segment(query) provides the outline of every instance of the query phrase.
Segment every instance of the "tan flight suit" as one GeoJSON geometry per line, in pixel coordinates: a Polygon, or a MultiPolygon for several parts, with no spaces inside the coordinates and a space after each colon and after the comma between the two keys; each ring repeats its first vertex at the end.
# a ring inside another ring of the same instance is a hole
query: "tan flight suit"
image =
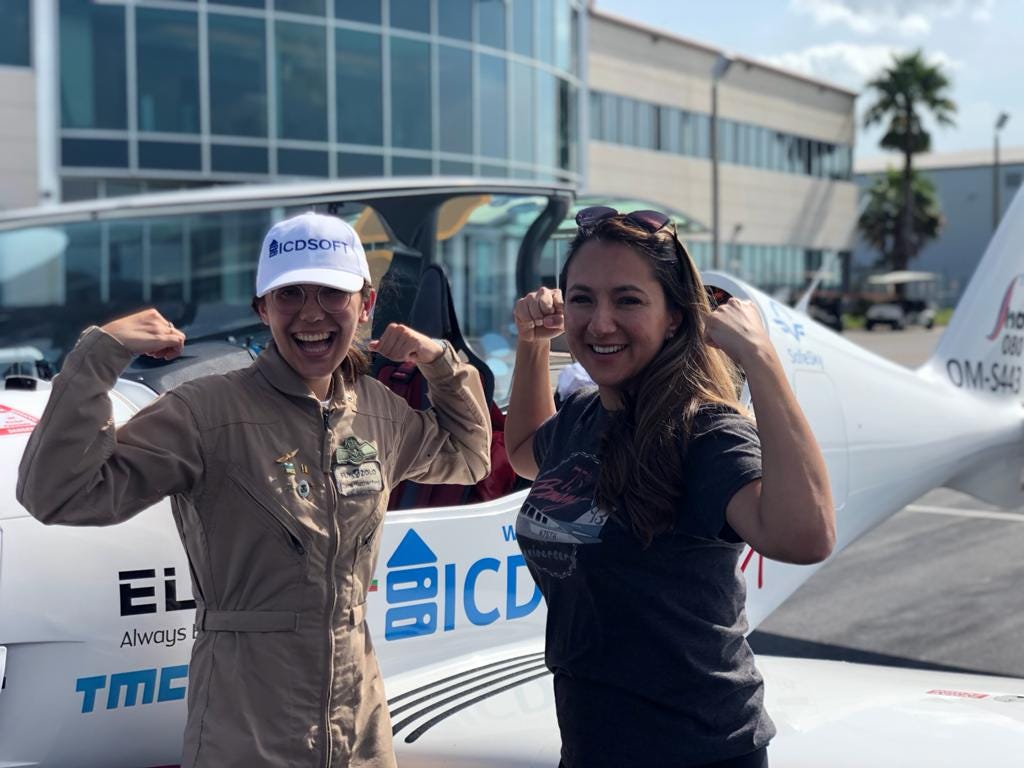
{"type": "Polygon", "coordinates": [[[331,404],[324,409],[272,345],[247,369],[187,382],[159,398],[114,432],[108,393],[132,356],[119,342],[96,327],[85,332],[55,380],[49,403],[27,446],[19,471],[17,498],[36,518],[47,524],[106,525],[122,522],[169,494],[191,567],[198,633],[191,659],[182,766],[216,767],[395,766],[385,693],[363,612],[375,566],[389,489],[402,480],[473,484],[489,472],[490,423],[478,374],[449,348],[439,360],[420,367],[428,381],[433,409],[420,413],[369,376],[347,386],[336,371],[331,404]]]}

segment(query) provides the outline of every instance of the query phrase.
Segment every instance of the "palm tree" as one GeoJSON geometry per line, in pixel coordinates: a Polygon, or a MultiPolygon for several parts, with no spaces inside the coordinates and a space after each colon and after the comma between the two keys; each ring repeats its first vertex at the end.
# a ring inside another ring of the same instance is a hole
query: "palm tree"
{"type": "MultiPolygon", "coordinates": [[[[895,254],[895,244],[901,228],[902,214],[906,207],[903,203],[903,174],[898,170],[890,168],[876,179],[868,191],[868,199],[858,221],[858,228],[863,239],[880,254],[875,265],[895,269],[906,268],[906,262],[897,265],[895,254]]],[[[913,205],[912,234],[910,239],[902,241],[908,244],[911,255],[917,255],[928,240],[936,238],[944,223],[934,185],[929,178],[913,171],[911,183],[913,205]]]]}
{"type": "Polygon", "coordinates": [[[939,125],[954,125],[953,116],[957,110],[956,105],[949,97],[950,81],[938,65],[928,64],[919,50],[909,54],[901,55],[894,54],[892,64],[867,84],[877,98],[864,115],[864,126],[868,127],[888,121],[885,133],[879,144],[883,147],[901,152],[904,160],[900,185],[901,193],[900,222],[893,234],[891,261],[893,269],[904,269],[911,258],[915,255],[920,243],[915,244],[914,229],[913,155],[930,150],[932,138],[922,125],[922,111],[929,111],[939,125]]]}

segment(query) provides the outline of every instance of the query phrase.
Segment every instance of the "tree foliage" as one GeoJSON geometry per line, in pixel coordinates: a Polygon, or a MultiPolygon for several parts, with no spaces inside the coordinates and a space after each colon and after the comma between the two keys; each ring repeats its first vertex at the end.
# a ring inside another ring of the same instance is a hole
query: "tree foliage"
{"type": "MultiPolygon", "coordinates": [[[[928,212],[918,213],[915,209],[916,196],[913,166],[913,155],[931,150],[931,137],[922,122],[923,115],[928,112],[940,126],[955,125],[953,117],[957,109],[949,94],[951,83],[939,64],[929,64],[919,50],[908,54],[894,55],[891,65],[868,83],[869,92],[875,97],[864,115],[864,127],[885,124],[885,132],[880,142],[883,148],[899,151],[903,156],[903,171],[898,175],[899,191],[894,204],[898,206],[896,229],[890,233],[885,257],[894,269],[904,269],[911,258],[919,252],[922,242],[917,234],[919,219],[928,220],[928,212]]],[[[887,175],[885,183],[892,183],[887,175]]],[[[934,212],[938,214],[937,203],[934,212]]]]}
{"type": "Polygon", "coordinates": [[[905,269],[908,261],[918,254],[927,242],[937,237],[943,226],[944,222],[934,184],[929,178],[915,171],[912,175],[911,187],[913,198],[912,234],[908,244],[909,248],[907,260],[897,261],[895,248],[903,210],[903,174],[898,170],[890,168],[875,180],[867,193],[868,199],[858,221],[858,228],[863,239],[878,252],[876,266],[891,269],[905,269]]]}

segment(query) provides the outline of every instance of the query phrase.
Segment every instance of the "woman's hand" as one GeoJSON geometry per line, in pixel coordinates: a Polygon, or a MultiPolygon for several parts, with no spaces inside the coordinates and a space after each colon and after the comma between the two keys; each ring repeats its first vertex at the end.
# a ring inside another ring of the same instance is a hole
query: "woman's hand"
{"type": "Polygon", "coordinates": [[[748,355],[760,349],[770,348],[771,344],[757,307],[751,301],[730,298],[726,303],[722,304],[707,317],[704,336],[706,343],[725,352],[733,361],[742,366],[748,355]]]}
{"type": "Polygon", "coordinates": [[[390,323],[379,339],[368,342],[369,349],[382,355],[388,359],[397,362],[430,363],[440,358],[444,351],[443,347],[436,341],[404,324],[390,323]]]}
{"type": "Polygon", "coordinates": [[[117,340],[133,354],[142,355],[169,360],[176,358],[181,354],[186,339],[185,335],[155,309],[148,309],[112,321],[102,326],[102,330],[117,340]]]}
{"type": "Polygon", "coordinates": [[[517,301],[513,314],[520,341],[530,343],[536,343],[548,341],[564,332],[564,306],[561,290],[542,287],[536,291],[529,293],[517,301]]]}

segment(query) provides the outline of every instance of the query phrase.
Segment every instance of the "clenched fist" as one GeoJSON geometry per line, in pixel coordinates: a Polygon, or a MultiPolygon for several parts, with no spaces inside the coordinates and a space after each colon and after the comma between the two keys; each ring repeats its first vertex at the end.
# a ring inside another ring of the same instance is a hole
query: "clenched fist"
{"type": "Polygon", "coordinates": [[[102,326],[102,330],[117,340],[131,352],[137,355],[145,355],[166,360],[174,359],[181,354],[186,339],[185,335],[155,309],[148,309],[112,321],[102,326]]]}
{"type": "Polygon", "coordinates": [[[762,347],[772,347],[760,313],[755,305],[750,301],[731,298],[707,316],[704,337],[709,345],[721,349],[734,361],[742,366],[747,355],[762,347]]]}
{"type": "Polygon", "coordinates": [[[444,351],[439,343],[404,324],[390,323],[379,339],[369,342],[369,348],[390,360],[398,362],[429,363],[438,359],[444,351]]]}
{"type": "Polygon", "coordinates": [[[536,291],[529,293],[517,301],[513,314],[520,341],[531,343],[548,341],[564,332],[564,306],[561,290],[542,287],[536,291]]]}

